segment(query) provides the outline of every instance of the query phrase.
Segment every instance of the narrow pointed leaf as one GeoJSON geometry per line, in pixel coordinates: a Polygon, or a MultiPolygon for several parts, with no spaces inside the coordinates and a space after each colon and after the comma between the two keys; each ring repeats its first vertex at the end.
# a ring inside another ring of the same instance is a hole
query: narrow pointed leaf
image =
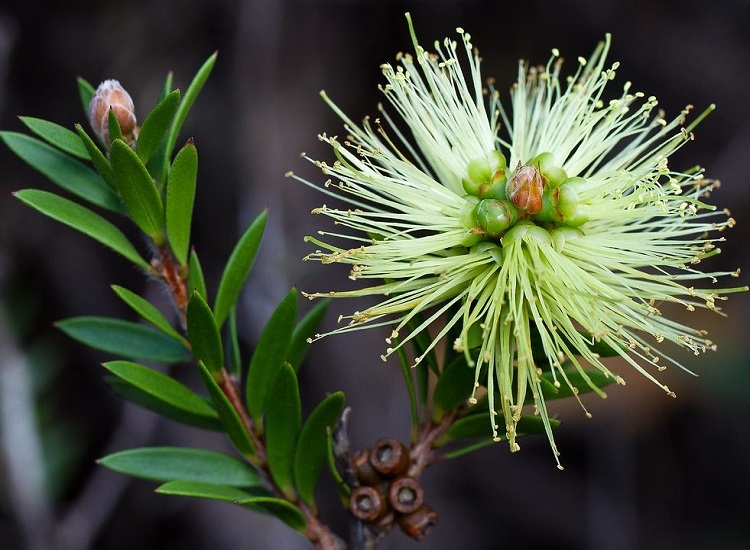
{"type": "Polygon", "coordinates": [[[163,223],[163,208],[159,193],[149,173],[135,152],[123,141],[118,139],[113,142],[110,149],[110,159],[117,189],[125,205],[133,220],[143,232],[156,241],[160,239],[163,223]]]}
{"type": "Polygon", "coordinates": [[[285,361],[291,337],[293,333],[297,314],[298,299],[296,289],[292,289],[278,305],[262,332],[251,359],[246,385],[246,397],[249,413],[258,426],[262,426],[260,421],[265,409],[265,402],[277,372],[285,361]]]}
{"type": "Polygon", "coordinates": [[[115,293],[129,306],[137,313],[167,334],[171,336],[181,343],[184,343],[184,339],[158,309],[145,299],[137,294],[129,290],[117,285],[112,286],[115,293]]]}
{"type": "Polygon", "coordinates": [[[188,267],[188,292],[197,292],[208,302],[208,295],[205,280],[200,262],[197,254],[193,248],[190,253],[190,257],[188,267]]]}
{"type": "Polygon", "coordinates": [[[194,448],[170,447],[146,447],[116,452],[98,460],[98,463],[114,471],[135,477],[164,482],[178,480],[242,487],[258,487],[262,483],[256,471],[240,460],[222,453],[194,448]]]}
{"type": "Polygon", "coordinates": [[[294,457],[294,481],[297,492],[301,499],[309,505],[313,502],[314,493],[322,467],[326,459],[328,446],[328,430],[335,427],[339,419],[344,403],[344,394],[339,391],[326,397],[312,412],[301,429],[294,457]]]}
{"type": "MultiPolygon", "coordinates": [[[[193,397],[200,399],[211,414],[197,413],[182,407],[175,406],[149,392],[153,386],[149,385],[148,389],[144,389],[114,375],[105,377],[105,381],[111,386],[116,393],[124,399],[153,412],[165,418],[196,428],[224,433],[224,428],[216,412],[209,403],[197,394],[193,393],[193,397]]],[[[192,392],[189,388],[183,385],[183,389],[192,392]]],[[[167,376],[166,378],[180,384],[167,376]]]]}
{"type": "Polygon", "coordinates": [[[287,363],[279,368],[270,389],[270,393],[266,401],[265,430],[267,461],[273,479],[285,494],[291,498],[294,494],[294,477],[293,473],[295,453],[301,425],[301,406],[298,382],[294,369],[287,363]]]}
{"type": "Polygon", "coordinates": [[[70,337],[91,347],[117,355],[135,359],[151,360],[167,363],[184,362],[190,360],[190,353],[187,348],[171,337],[151,327],[117,319],[104,317],[84,316],[59,321],[56,326],[70,337]]]}
{"type": "Polygon", "coordinates": [[[76,124],[75,128],[96,170],[102,178],[109,186],[111,189],[116,190],[112,168],[109,161],[104,155],[100,149],[88,135],[80,124],[76,124]]]}
{"type": "Polygon", "coordinates": [[[69,154],[85,160],[89,160],[89,154],[78,135],[74,132],[58,124],[42,119],[31,117],[19,117],[20,121],[25,125],[34,133],[43,139],[48,143],[69,154]]]}
{"type": "Polygon", "coordinates": [[[435,420],[439,421],[444,413],[455,409],[464,403],[470,396],[474,387],[475,377],[475,369],[468,366],[464,356],[460,354],[452,363],[448,365],[440,376],[435,387],[433,396],[434,406],[435,420]]]}
{"type": "Polygon", "coordinates": [[[253,493],[260,492],[256,489],[250,490],[244,490],[233,486],[182,480],[169,481],[156,489],[157,493],[168,495],[179,496],[202,498],[221,501],[237,503],[254,498],[253,493]]]}
{"type": "Polygon", "coordinates": [[[216,61],[217,53],[213,53],[204,63],[198,71],[186,91],[179,104],[167,137],[166,146],[166,156],[170,157],[188,114],[210,74],[216,61]]]}
{"type": "Polygon", "coordinates": [[[250,459],[254,457],[254,449],[246,428],[243,423],[239,415],[217,383],[210,372],[199,360],[198,364],[201,376],[223,424],[228,437],[241,454],[250,459]]]}
{"type": "Polygon", "coordinates": [[[306,528],[307,524],[306,520],[302,512],[296,506],[285,500],[274,497],[266,497],[262,496],[238,501],[238,504],[252,509],[256,511],[267,513],[276,517],[295,530],[302,531],[306,528]]]}
{"type": "Polygon", "coordinates": [[[217,325],[221,327],[231,308],[235,305],[246,280],[249,274],[258,251],[267,219],[267,213],[265,210],[255,219],[242,236],[235,247],[226,265],[221,277],[214,306],[214,313],[217,325]]]}
{"type": "Polygon", "coordinates": [[[103,367],[115,376],[131,385],[147,393],[154,398],[168,405],[172,408],[183,411],[193,416],[203,417],[211,422],[219,419],[216,412],[203,398],[183,384],[169,376],[153,369],[133,362],[117,360],[104,363],[103,367]]]}
{"type": "Polygon", "coordinates": [[[224,368],[223,348],[220,334],[215,322],[210,308],[199,293],[194,292],[191,297],[187,309],[187,330],[194,357],[203,363],[210,372],[215,376],[224,368]]]}
{"type": "Polygon", "coordinates": [[[147,163],[151,157],[158,149],[171,124],[178,106],[180,95],[179,90],[174,90],[161,100],[148,115],[144,121],[139,132],[136,144],[136,152],[143,162],[147,163]]]}
{"type": "Polygon", "coordinates": [[[232,308],[228,318],[227,331],[229,358],[227,361],[229,371],[240,380],[242,374],[241,370],[242,366],[239,339],[237,327],[237,321],[236,308],[232,308]]]}
{"type": "Polygon", "coordinates": [[[167,186],[165,211],[167,235],[173,252],[181,265],[185,265],[188,256],[193,210],[196,188],[198,161],[197,150],[191,139],[179,152],[172,163],[167,186]]]}
{"type": "Polygon", "coordinates": [[[114,212],[123,212],[123,207],[118,197],[107,185],[100,175],[88,167],[61,151],[37,139],[27,135],[13,132],[0,132],[0,137],[13,152],[20,158],[60,187],[81,198],[93,204],[114,212]]]}
{"type": "Polygon", "coordinates": [[[315,305],[302,319],[297,325],[293,333],[287,354],[285,359],[298,371],[310,345],[308,340],[314,336],[330,304],[329,300],[323,300],[315,305]]]}
{"type": "Polygon", "coordinates": [[[28,205],[42,213],[89,236],[112,249],[143,269],[150,269],[149,265],[141,256],[124,234],[114,225],[99,215],[88,209],[67,199],[45,191],[33,189],[17,191],[14,195],[28,205]]]}
{"type": "Polygon", "coordinates": [[[91,100],[95,92],[95,88],[87,81],[81,77],[77,77],[77,83],[79,95],[84,114],[88,120],[89,113],[89,109],[91,100]]]}
{"type": "Polygon", "coordinates": [[[122,137],[122,132],[119,121],[115,113],[113,108],[110,106],[108,113],[108,131],[109,143],[113,143],[122,137]]]}

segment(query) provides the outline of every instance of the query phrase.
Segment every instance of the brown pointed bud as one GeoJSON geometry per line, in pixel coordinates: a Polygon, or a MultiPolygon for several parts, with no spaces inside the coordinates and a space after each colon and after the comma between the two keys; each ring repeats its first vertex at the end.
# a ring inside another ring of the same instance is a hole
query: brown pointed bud
{"type": "Polygon", "coordinates": [[[422,540],[427,537],[432,530],[436,526],[438,519],[437,515],[427,504],[422,504],[419,508],[412,513],[400,516],[398,520],[399,525],[403,532],[415,540],[422,540]]]}
{"type": "Polygon", "coordinates": [[[383,481],[378,472],[375,470],[370,462],[368,450],[361,450],[354,454],[350,461],[353,470],[359,482],[364,485],[371,486],[377,486],[383,481]]]}
{"type": "Polygon", "coordinates": [[[100,84],[92,98],[89,107],[89,120],[92,127],[106,145],[110,146],[109,123],[109,111],[112,110],[120,126],[122,135],[127,138],[131,138],[137,123],[133,101],[128,93],[117,80],[106,80],[100,84]]]}
{"type": "Polygon", "coordinates": [[[376,521],[385,515],[388,510],[388,504],[386,499],[376,488],[365,486],[360,486],[353,490],[350,496],[350,509],[353,515],[359,519],[366,522],[372,522],[376,521]]]}
{"type": "Polygon", "coordinates": [[[412,477],[408,476],[403,476],[393,480],[388,490],[388,499],[392,508],[396,511],[403,514],[408,514],[413,512],[419,508],[424,502],[424,493],[419,481],[412,477]]]}
{"type": "Polygon", "coordinates": [[[529,214],[536,214],[541,210],[543,202],[543,192],[546,185],[546,180],[538,169],[531,165],[523,165],[519,162],[507,184],[506,191],[508,197],[518,209],[529,214]]]}
{"type": "Polygon", "coordinates": [[[382,438],[370,449],[370,462],[375,470],[385,477],[394,477],[406,472],[410,463],[409,451],[404,444],[393,438],[382,438]]]}

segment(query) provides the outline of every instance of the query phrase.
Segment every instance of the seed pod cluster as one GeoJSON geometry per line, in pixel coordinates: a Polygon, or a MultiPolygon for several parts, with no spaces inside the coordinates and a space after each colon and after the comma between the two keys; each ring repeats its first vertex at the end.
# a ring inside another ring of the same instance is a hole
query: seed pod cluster
{"type": "Polygon", "coordinates": [[[371,524],[376,530],[385,530],[391,527],[394,522],[409,536],[417,540],[423,540],[437,523],[437,515],[424,501],[424,493],[419,480],[407,474],[411,463],[410,451],[403,443],[393,438],[382,438],[371,447],[353,455],[350,462],[359,484],[352,492],[349,503],[352,514],[363,522],[371,524]]]}

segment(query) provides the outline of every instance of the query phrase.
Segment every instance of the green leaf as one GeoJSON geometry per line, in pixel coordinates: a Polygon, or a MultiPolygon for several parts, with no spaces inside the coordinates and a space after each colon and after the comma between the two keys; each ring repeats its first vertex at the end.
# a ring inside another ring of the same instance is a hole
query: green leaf
{"type": "Polygon", "coordinates": [[[310,345],[308,340],[314,337],[317,330],[321,322],[327,311],[330,301],[325,299],[316,304],[303,318],[297,325],[294,330],[286,357],[287,361],[298,371],[301,363],[305,356],[310,345]]]}
{"type": "Polygon", "coordinates": [[[77,77],[77,83],[79,94],[84,114],[88,120],[89,114],[89,109],[91,100],[95,92],[95,88],[87,81],[81,77],[77,77]]]}
{"type": "Polygon", "coordinates": [[[174,447],[146,447],[116,452],[98,460],[98,463],[114,471],[135,477],[158,481],[189,481],[238,487],[257,487],[262,484],[256,471],[240,460],[225,454],[202,449],[174,447]]]}
{"type": "Polygon", "coordinates": [[[112,190],[116,190],[113,171],[108,159],[104,155],[100,149],[88,135],[80,124],[76,124],[75,128],[94,166],[99,174],[112,190]]]}
{"type": "MultiPolygon", "coordinates": [[[[205,408],[210,414],[201,413],[197,414],[191,410],[198,407],[196,402],[194,407],[180,399],[180,406],[175,406],[150,392],[155,385],[147,385],[147,389],[143,389],[132,384],[124,379],[113,376],[105,377],[106,382],[123,398],[166,418],[197,428],[224,433],[224,428],[216,412],[211,405],[200,396],[173,379],[162,374],[167,379],[180,386],[182,392],[187,392],[202,402],[205,408]]],[[[170,384],[161,378],[156,384],[170,384]]],[[[166,388],[162,391],[171,393],[171,389],[166,388]]]]}
{"type": "Polygon", "coordinates": [[[229,258],[221,277],[214,306],[214,312],[217,324],[220,328],[230,310],[235,304],[242,288],[249,274],[259,248],[267,218],[267,212],[263,211],[251,224],[240,239],[229,258]]]}
{"type": "Polygon", "coordinates": [[[344,403],[344,394],[339,391],[326,397],[312,412],[304,424],[300,432],[294,458],[294,481],[297,492],[302,500],[309,505],[312,505],[316,485],[323,465],[326,459],[328,443],[328,428],[333,429],[338,422],[344,403]]]}
{"type": "Polygon", "coordinates": [[[238,379],[242,376],[241,367],[241,357],[239,340],[237,328],[237,321],[236,308],[231,309],[228,319],[227,333],[229,357],[227,361],[228,365],[228,370],[238,379]]]}
{"type": "MultiPolygon", "coordinates": [[[[451,440],[477,438],[491,438],[492,432],[489,413],[472,415],[462,418],[453,423],[437,445],[442,444],[451,440]]],[[[546,433],[543,420],[540,416],[532,415],[521,415],[516,427],[517,435],[546,433]]],[[[554,419],[550,419],[550,424],[553,429],[557,428],[561,423],[554,419]]],[[[504,432],[498,434],[502,441],[506,439],[504,432]]]]}
{"type": "Polygon", "coordinates": [[[160,243],[164,217],[161,199],[158,191],[148,171],[135,152],[123,141],[118,139],[113,142],[110,149],[110,159],[117,189],[130,215],[139,228],[158,244],[160,243]]]}
{"type": "Polygon", "coordinates": [[[136,144],[136,152],[144,164],[148,162],[151,157],[158,149],[171,124],[178,106],[180,97],[180,90],[174,90],[160,101],[149,114],[144,121],[139,132],[136,144]]]}
{"type": "Polygon", "coordinates": [[[246,399],[249,412],[259,429],[262,425],[261,418],[265,410],[265,402],[271,386],[278,370],[285,361],[296,319],[298,301],[296,289],[292,289],[282,300],[274,311],[262,332],[251,359],[246,384],[246,399]]]}
{"type": "Polygon", "coordinates": [[[57,322],[56,326],[70,337],[93,348],[102,350],[113,354],[136,359],[151,360],[167,363],[184,362],[190,360],[190,353],[187,348],[171,337],[151,327],[117,319],[104,317],[85,316],[67,319],[57,322]]]}
{"type": "Polygon", "coordinates": [[[150,269],[149,265],[141,256],[121,231],[111,223],[92,211],[67,199],[45,191],[33,189],[25,189],[13,194],[23,202],[42,213],[89,236],[112,249],[143,269],[150,269]]]}
{"type": "Polygon", "coordinates": [[[443,414],[457,408],[466,402],[471,395],[474,388],[475,376],[475,369],[467,365],[466,359],[463,355],[459,355],[446,367],[436,383],[433,396],[434,404],[434,419],[438,422],[442,418],[443,414]]]}
{"type": "Polygon", "coordinates": [[[221,378],[220,372],[224,367],[223,347],[220,334],[215,322],[210,308],[199,293],[194,292],[191,297],[187,309],[187,330],[194,357],[203,363],[213,376],[221,378]]]}
{"type": "Polygon", "coordinates": [[[296,506],[285,500],[274,497],[255,497],[245,500],[240,500],[238,504],[252,509],[256,511],[267,513],[276,517],[295,530],[302,531],[306,528],[307,523],[303,513],[296,506]]]}
{"type": "Polygon", "coordinates": [[[129,290],[117,285],[112,286],[115,293],[129,306],[137,313],[167,334],[171,336],[181,343],[184,343],[184,339],[174,328],[158,309],[145,299],[137,294],[129,290]]]}
{"type": "Polygon", "coordinates": [[[179,104],[167,137],[166,148],[166,156],[169,157],[174,149],[177,139],[191,108],[193,105],[210,74],[216,61],[217,53],[215,52],[203,64],[196,74],[179,104]]]}
{"type": "Polygon", "coordinates": [[[52,122],[37,118],[29,117],[19,117],[22,123],[28,127],[33,132],[42,138],[50,144],[67,153],[85,160],[89,160],[89,154],[78,135],[74,132],[62,126],[52,122]]]}
{"type": "Polygon", "coordinates": [[[198,292],[208,302],[208,295],[205,280],[200,262],[197,254],[193,248],[190,253],[188,268],[188,292],[198,292]]]}
{"type": "Polygon", "coordinates": [[[278,369],[265,404],[265,429],[267,460],[272,477],[278,486],[291,501],[294,495],[294,475],[293,471],[295,455],[301,424],[301,406],[298,383],[295,371],[287,362],[278,369]]]}
{"type": "Polygon", "coordinates": [[[172,250],[181,265],[185,265],[188,256],[194,201],[195,197],[198,163],[198,157],[197,150],[191,139],[180,151],[173,161],[167,184],[165,213],[167,234],[172,250]]]}
{"type": "Polygon", "coordinates": [[[115,376],[134,387],[147,393],[154,398],[174,408],[194,416],[203,417],[210,422],[219,419],[216,411],[200,396],[186,386],[166,374],[136,363],[118,360],[104,363],[102,366],[115,376]]]}
{"type": "Polygon", "coordinates": [[[236,409],[232,405],[226,395],[219,386],[209,370],[199,360],[198,364],[201,376],[223,424],[227,435],[239,452],[252,461],[257,460],[254,455],[254,448],[246,428],[236,409]]]}
{"type": "Polygon", "coordinates": [[[114,212],[123,212],[122,204],[117,196],[107,185],[101,176],[88,167],[64,153],[37,139],[23,134],[12,132],[0,132],[0,137],[13,152],[25,162],[44,175],[53,182],[75,195],[93,204],[114,212]]]}
{"type": "Polygon", "coordinates": [[[256,489],[251,492],[227,485],[213,484],[194,481],[174,480],[166,483],[157,488],[156,492],[161,494],[177,496],[204,498],[214,500],[237,503],[250,499],[255,498],[252,493],[259,492],[256,489]]]}
{"type": "Polygon", "coordinates": [[[113,109],[110,105],[108,112],[108,131],[109,143],[113,143],[118,140],[122,138],[122,133],[119,121],[113,109]]]}

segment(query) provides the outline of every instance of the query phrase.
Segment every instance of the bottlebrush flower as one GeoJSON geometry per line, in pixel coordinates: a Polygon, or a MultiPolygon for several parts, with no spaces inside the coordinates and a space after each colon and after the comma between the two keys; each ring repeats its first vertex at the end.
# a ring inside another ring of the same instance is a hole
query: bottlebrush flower
{"type": "Polygon", "coordinates": [[[669,156],[693,138],[692,130],[713,107],[688,123],[689,107],[671,121],[656,113],[657,99],[632,90],[628,82],[612,100],[606,92],[619,64],[605,65],[610,43],[609,35],[588,60],[581,58],[573,75],[563,79],[561,59],[556,49],[546,67],[530,67],[521,61],[507,111],[491,80],[483,86],[479,57],[467,32],[457,28],[460,41],[445,40],[432,54],[419,45],[409,18],[415,55],[399,54],[398,65],[381,66],[387,82],[381,89],[395,116],[380,107],[380,117],[356,125],[323,93],[323,98],[345,123],[347,137],[318,136],[332,147],[336,159],[332,164],[308,158],[330,178],[322,188],[300,177],[293,177],[346,203],[345,207],[322,206],[313,211],[352,231],[306,238],[320,248],[305,259],[351,265],[351,279],[370,283],[358,290],[313,293],[309,297],[382,297],[377,304],[342,318],[349,323],[329,334],[394,324],[383,360],[430,326],[432,346],[451,333],[459,335],[452,344],[476,369],[476,388],[486,388],[493,417],[499,421],[491,427],[495,439],[504,430],[512,450],[517,450],[516,427],[527,392],[531,394],[558,457],[540,384],[540,373],[550,370],[557,384],[569,384],[562,367],[564,362],[582,371],[590,364],[624,384],[591,349],[594,341],[610,346],[635,369],[671,395],[675,395],[652,374],[669,364],[684,366],[660,350],[667,341],[698,354],[715,348],[704,332],[662,315],[662,304],[716,310],[726,294],[747,288],[715,288],[717,278],[736,273],[700,271],[702,261],[718,253],[719,233],[735,224],[733,218],[703,201],[717,183],[704,177],[699,167],[681,173],[668,166],[669,156]],[[546,358],[542,363],[532,354],[532,338],[540,342],[546,358]],[[406,326],[418,313],[426,320],[411,331],[406,326]]]}

